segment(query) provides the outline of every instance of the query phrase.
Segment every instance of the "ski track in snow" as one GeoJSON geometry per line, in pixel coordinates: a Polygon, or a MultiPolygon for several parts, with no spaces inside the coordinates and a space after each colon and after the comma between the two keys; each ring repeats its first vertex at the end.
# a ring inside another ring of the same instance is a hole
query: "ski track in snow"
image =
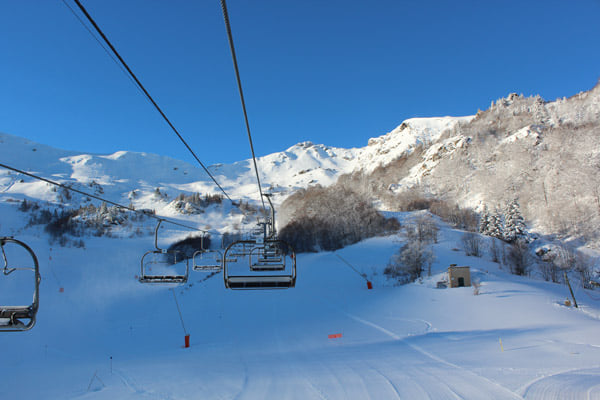
{"type": "Polygon", "coordinates": [[[11,177],[11,181],[5,186],[1,192],[3,193],[8,192],[17,181],[18,180],[14,177],[11,177]]]}
{"type": "Polygon", "coordinates": [[[574,399],[600,399],[600,384],[597,377],[600,373],[600,367],[593,369],[588,368],[582,369],[577,368],[566,370],[551,374],[544,375],[529,382],[519,389],[519,391],[525,399],[550,399],[565,400],[574,399]]]}
{"type": "MultiPolygon", "coordinates": [[[[497,383],[481,375],[457,365],[449,362],[429,352],[414,344],[406,342],[405,338],[403,338],[379,325],[352,314],[344,313],[349,317],[361,323],[371,327],[379,331],[384,333],[393,339],[400,341],[425,356],[437,362],[462,371],[485,381],[495,386],[511,398],[523,399],[522,397],[497,383]]],[[[425,321],[424,321],[431,329],[431,324],[425,321]]]]}
{"type": "Polygon", "coordinates": [[[139,388],[137,384],[134,379],[128,376],[123,372],[119,370],[113,370],[117,375],[126,387],[131,391],[136,394],[155,399],[163,400],[167,400],[168,397],[159,396],[150,393],[145,390],[139,388]]]}
{"type": "Polygon", "coordinates": [[[400,392],[397,387],[391,379],[378,368],[367,362],[367,365],[374,371],[383,378],[388,385],[393,391],[397,399],[402,399],[401,393],[400,392]]]}

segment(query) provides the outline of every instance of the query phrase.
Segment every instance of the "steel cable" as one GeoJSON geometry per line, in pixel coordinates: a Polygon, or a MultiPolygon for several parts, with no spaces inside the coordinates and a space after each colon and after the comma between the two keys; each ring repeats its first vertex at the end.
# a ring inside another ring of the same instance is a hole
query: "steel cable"
{"type": "Polygon", "coordinates": [[[222,236],[221,232],[204,230],[177,222],[151,214],[126,206],[120,204],[100,197],[68,186],[24,171],[4,164],[0,163],[0,167],[22,174],[27,176],[53,185],[94,199],[99,200],[125,210],[147,216],[154,219],[189,229],[205,233],[209,233],[222,236]]]}
{"type": "Polygon", "coordinates": [[[246,128],[248,136],[257,181],[261,200],[263,206],[263,210],[267,211],[264,201],[257,163],[250,128],[243,92],[236,54],[233,39],[226,3],[226,0],[220,0],[227,33],[231,53],[239,92],[244,116],[246,128]]]}
{"type": "Polygon", "coordinates": [[[81,3],[80,0],[74,0],[79,8],[112,51],[148,99],[184,145],[204,170],[225,196],[228,200],[233,201],[225,191],[205,165],[201,161],[185,140],[171,122],[149,93],[142,84],[103,32],[94,20],[81,3]]]}

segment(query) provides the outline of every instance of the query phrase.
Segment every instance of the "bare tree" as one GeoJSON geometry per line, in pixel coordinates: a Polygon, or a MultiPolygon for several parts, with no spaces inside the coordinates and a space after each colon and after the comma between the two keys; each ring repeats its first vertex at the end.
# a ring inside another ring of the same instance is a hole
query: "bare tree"
{"type": "Polygon", "coordinates": [[[518,275],[526,275],[530,267],[531,262],[531,258],[528,246],[524,240],[518,240],[509,247],[507,255],[507,260],[510,266],[511,273],[518,275]]]}
{"type": "Polygon", "coordinates": [[[464,249],[467,256],[471,256],[482,257],[482,251],[483,243],[482,239],[479,235],[472,232],[468,232],[462,235],[461,241],[464,249]]]}
{"type": "Polygon", "coordinates": [[[410,239],[419,241],[425,243],[438,242],[438,233],[439,229],[431,214],[425,213],[412,218],[409,221],[405,227],[407,235],[410,239]]]}
{"type": "Polygon", "coordinates": [[[556,255],[553,259],[553,264],[558,268],[568,271],[575,271],[579,276],[582,287],[587,288],[591,288],[592,286],[590,282],[593,276],[593,269],[591,259],[586,255],[570,246],[564,245],[559,247],[556,255]]]}
{"type": "Polygon", "coordinates": [[[426,269],[430,277],[431,273],[431,266],[435,258],[433,252],[425,243],[415,240],[408,243],[399,249],[392,257],[388,265],[384,271],[384,274],[391,278],[397,279],[401,284],[412,282],[420,278],[426,269]]]}
{"type": "Polygon", "coordinates": [[[489,253],[492,261],[498,263],[500,262],[501,256],[501,250],[495,238],[489,238],[489,253]]]}

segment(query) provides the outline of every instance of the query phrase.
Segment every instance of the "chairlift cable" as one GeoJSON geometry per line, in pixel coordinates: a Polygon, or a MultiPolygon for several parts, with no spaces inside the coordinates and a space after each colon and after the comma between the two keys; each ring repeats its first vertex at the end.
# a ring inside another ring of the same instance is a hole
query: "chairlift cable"
{"type": "Polygon", "coordinates": [[[21,170],[4,164],[0,163],[0,167],[10,170],[53,185],[94,199],[99,200],[125,210],[147,216],[151,218],[189,229],[205,233],[209,233],[222,236],[222,233],[215,231],[210,231],[197,228],[161,217],[147,213],[103,198],[68,186],[21,170]]]}
{"type": "Polygon", "coordinates": [[[358,271],[355,267],[342,257],[339,254],[335,253],[336,256],[345,264],[353,270],[364,279],[368,281],[368,280],[364,274],[358,271]]]}
{"type": "Polygon", "coordinates": [[[184,333],[187,337],[188,333],[185,327],[184,322],[177,298],[174,290],[171,287],[170,291],[171,289],[174,298],[177,309],[180,319],[184,333]]]}
{"type": "Polygon", "coordinates": [[[236,54],[233,39],[226,3],[226,0],[220,0],[228,38],[234,68],[242,107],[251,151],[261,200],[263,206],[263,210],[266,210],[257,164],[250,128],[243,92],[236,54]]]}
{"type": "Polygon", "coordinates": [[[127,64],[94,20],[81,3],[80,0],[74,0],[79,8],[93,26],[97,32],[119,60],[123,66],[134,80],[139,87],[143,92],[147,98],[153,105],[180,140],[208,175],[217,186],[230,201],[233,201],[216,179],[191,148],[158,105],[127,64]]]}
{"type": "Polygon", "coordinates": [[[106,53],[122,71],[125,75],[132,83],[139,92],[143,94],[140,88],[126,70],[123,66],[115,57],[106,46],[102,44],[102,43],[80,16],[68,3],[66,0],[62,0],[63,4],[68,8],[90,35],[106,53]]]}

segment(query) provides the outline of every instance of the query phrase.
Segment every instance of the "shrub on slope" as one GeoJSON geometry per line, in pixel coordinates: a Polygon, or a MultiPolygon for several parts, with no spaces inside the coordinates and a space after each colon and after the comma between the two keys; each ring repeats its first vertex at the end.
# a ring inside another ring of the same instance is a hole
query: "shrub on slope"
{"type": "Polygon", "coordinates": [[[317,251],[319,250],[332,251],[357,242],[363,239],[399,230],[399,222],[394,218],[387,219],[374,208],[369,198],[341,185],[335,185],[327,188],[316,186],[301,190],[292,195],[283,203],[282,208],[289,216],[289,221],[279,232],[280,237],[291,244],[297,252],[317,251]]]}

